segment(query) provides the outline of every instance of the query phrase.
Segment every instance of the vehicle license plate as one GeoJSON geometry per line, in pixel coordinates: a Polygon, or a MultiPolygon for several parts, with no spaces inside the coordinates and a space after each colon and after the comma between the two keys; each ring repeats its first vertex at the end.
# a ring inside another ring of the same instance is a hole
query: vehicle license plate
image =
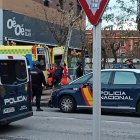
{"type": "Polygon", "coordinates": [[[15,112],[15,108],[13,107],[9,107],[11,108],[4,108],[3,110],[3,114],[5,114],[15,112]]]}

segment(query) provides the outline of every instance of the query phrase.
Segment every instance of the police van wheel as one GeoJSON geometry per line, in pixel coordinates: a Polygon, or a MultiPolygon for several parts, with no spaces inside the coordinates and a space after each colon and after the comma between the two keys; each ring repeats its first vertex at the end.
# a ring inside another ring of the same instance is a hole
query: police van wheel
{"type": "Polygon", "coordinates": [[[138,102],[137,107],[137,114],[140,115],[140,102],[138,102]]]}
{"type": "Polygon", "coordinates": [[[65,113],[69,113],[75,111],[76,108],[74,99],[70,96],[64,96],[60,99],[59,106],[61,111],[65,113]]]}

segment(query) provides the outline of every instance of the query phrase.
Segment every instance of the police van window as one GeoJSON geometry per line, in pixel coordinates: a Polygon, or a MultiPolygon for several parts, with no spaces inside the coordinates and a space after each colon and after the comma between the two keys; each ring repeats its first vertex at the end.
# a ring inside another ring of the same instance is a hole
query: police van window
{"type": "Polygon", "coordinates": [[[25,61],[16,61],[15,65],[16,79],[17,82],[25,82],[27,79],[27,75],[26,68],[25,61]]]}
{"type": "Polygon", "coordinates": [[[112,72],[103,72],[102,70],[101,75],[101,84],[108,84],[110,79],[111,73],[112,72]]]}
{"type": "Polygon", "coordinates": [[[14,61],[16,60],[9,61],[11,60],[1,60],[0,63],[0,75],[1,83],[3,84],[7,84],[14,85],[24,82],[28,81],[27,80],[27,73],[26,68],[25,61],[19,60],[14,61]]]}
{"type": "Polygon", "coordinates": [[[114,80],[114,84],[136,84],[136,80],[137,81],[135,76],[133,72],[116,72],[115,75],[114,80]]]}
{"type": "Polygon", "coordinates": [[[11,84],[15,81],[15,77],[14,68],[12,65],[12,63],[10,63],[7,61],[0,61],[0,73],[1,83],[4,84],[11,84]]]}

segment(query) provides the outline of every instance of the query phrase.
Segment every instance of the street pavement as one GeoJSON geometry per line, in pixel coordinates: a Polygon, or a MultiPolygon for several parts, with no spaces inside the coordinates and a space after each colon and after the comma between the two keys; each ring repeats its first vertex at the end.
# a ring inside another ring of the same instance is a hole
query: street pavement
{"type": "MultiPolygon", "coordinates": [[[[48,90],[44,89],[41,97],[41,106],[43,107],[47,107],[48,105],[49,100],[51,96],[52,90],[53,89],[46,89],[48,90]]],[[[31,105],[35,106],[35,99],[34,97],[33,104],[31,105]]]]}
{"type": "MultiPolygon", "coordinates": [[[[36,111],[36,107],[33,107],[33,116],[19,121],[14,122],[9,125],[4,127],[0,127],[0,140],[96,140],[98,139],[94,138],[93,131],[93,125],[94,125],[92,112],[87,110],[77,110],[76,112],[72,113],[62,113],[59,109],[53,108],[43,107],[41,108],[45,111],[36,111]]],[[[114,115],[109,114],[105,115],[101,115],[101,128],[100,130],[101,140],[140,140],[140,122],[139,117],[132,116],[126,115],[114,115]]]]}

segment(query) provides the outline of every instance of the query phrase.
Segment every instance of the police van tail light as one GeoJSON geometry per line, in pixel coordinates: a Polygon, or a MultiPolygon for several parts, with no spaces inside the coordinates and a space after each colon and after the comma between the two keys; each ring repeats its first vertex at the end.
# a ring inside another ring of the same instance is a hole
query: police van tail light
{"type": "Polygon", "coordinates": [[[4,97],[6,93],[5,90],[6,89],[2,86],[0,86],[0,97],[4,97]]]}
{"type": "Polygon", "coordinates": [[[25,84],[25,90],[27,93],[28,89],[28,84],[25,84]]]}
{"type": "Polygon", "coordinates": [[[32,99],[32,88],[31,75],[29,73],[29,81],[27,86],[28,94],[29,92],[28,99],[30,102],[32,99]]]}
{"type": "Polygon", "coordinates": [[[29,79],[28,86],[28,90],[32,92],[32,83],[31,78],[31,74],[29,74],[29,79]]]}
{"type": "Polygon", "coordinates": [[[13,56],[8,56],[8,59],[14,59],[13,56]]]}
{"type": "Polygon", "coordinates": [[[27,96],[27,100],[30,101],[31,101],[32,97],[32,91],[30,90],[30,86],[29,81],[25,86],[25,90],[28,95],[27,96]]]}

